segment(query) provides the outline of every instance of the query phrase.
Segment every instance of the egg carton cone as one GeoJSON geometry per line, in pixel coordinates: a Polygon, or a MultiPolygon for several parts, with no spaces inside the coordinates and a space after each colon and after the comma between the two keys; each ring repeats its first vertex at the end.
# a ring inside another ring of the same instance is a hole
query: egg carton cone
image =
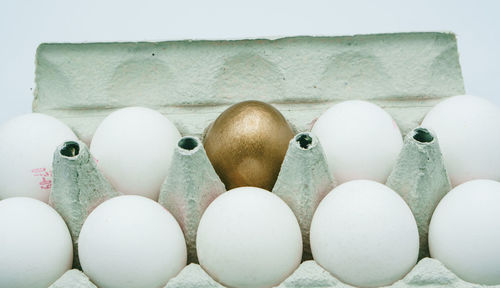
{"type": "MultiPolygon", "coordinates": [[[[185,41],[122,43],[43,44],[38,47],[36,58],[36,85],[33,111],[52,115],[69,125],[84,143],[89,144],[95,130],[104,117],[118,109],[130,106],[145,106],[159,111],[172,121],[183,135],[201,136],[207,127],[229,106],[245,100],[258,100],[270,103],[279,110],[298,132],[309,131],[316,118],[332,106],[341,101],[357,99],[370,101],[382,107],[393,117],[404,135],[419,125],[426,114],[434,105],[448,97],[465,93],[462,75],[458,59],[456,37],[451,33],[428,32],[328,37],[293,37],[270,40],[266,39],[224,41],[185,41]]],[[[423,258],[404,279],[394,285],[437,287],[460,285],[455,287],[480,287],[460,280],[435,260],[423,258]]],[[[312,261],[305,261],[288,279],[281,283],[281,287],[341,287],[341,282],[312,261]]],[[[190,264],[168,283],[166,287],[222,287],[197,264],[190,264]]],[[[311,181],[303,171],[311,167],[293,168],[300,154],[297,147],[289,149],[275,192],[284,189],[285,177],[292,180],[292,174],[303,181],[311,181]]],[[[94,206],[91,200],[75,206],[70,200],[79,198],[73,194],[64,206],[68,224],[73,221],[81,227],[81,222],[72,219],[83,219],[94,206]]],[[[302,156],[311,158],[318,157],[319,148],[312,148],[302,156]]],[[[214,167],[201,166],[197,169],[209,169],[199,177],[208,177],[214,167]]],[[[89,160],[88,165],[97,171],[94,162],[89,160]]],[[[178,156],[181,162],[191,158],[178,156]]],[[[76,277],[83,276],[71,274],[62,277],[76,277]]],[[[322,165],[308,160],[309,165],[322,165]]],[[[301,223],[309,221],[299,216],[301,223]]],[[[105,179],[99,174],[96,179],[105,179]]],[[[319,188],[322,182],[314,183],[319,188]]]]}
{"type": "Polygon", "coordinates": [[[54,153],[53,164],[53,184],[49,200],[50,203],[62,217],[68,226],[73,241],[74,247],[73,267],[78,268],[80,267],[78,259],[78,240],[81,228],[85,220],[93,209],[106,200],[119,195],[97,168],[95,160],[91,155],[88,148],[83,142],[77,141],[68,141],[59,146],[54,153]]]}
{"type": "Polygon", "coordinates": [[[298,134],[290,140],[289,147],[286,154],[277,179],[272,191],[287,203],[294,213],[299,223],[302,233],[304,249],[303,260],[308,260],[312,259],[312,255],[309,243],[309,233],[313,215],[321,200],[334,188],[335,184],[332,174],[329,170],[322,148],[317,137],[312,132],[303,132],[298,134]]]}
{"type": "Polygon", "coordinates": [[[443,159],[436,135],[427,129],[422,127],[417,127],[409,132],[405,138],[404,143],[393,170],[387,180],[386,185],[394,190],[406,201],[415,217],[419,233],[420,243],[419,259],[430,256],[428,242],[428,234],[430,221],[433,213],[440,200],[452,189],[451,184],[445,168],[443,159]]]}
{"type": "Polygon", "coordinates": [[[186,240],[188,255],[188,263],[197,262],[196,243],[196,235],[201,216],[210,203],[218,196],[227,190],[216,173],[209,160],[201,142],[197,137],[186,136],[181,138],[174,152],[169,172],[162,186],[160,193],[158,202],[168,210],[177,220],[183,232],[186,240]]]}
{"type": "Polygon", "coordinates": [[[191,287],[208,288],[223,288],[225,287],[214,280],[202,269],[200,265],[192,263],[187,266],[175,277],[170,280],[164,288],[187,288],[191,287]]]}
{"type": "Polygon", "coordinates": [[[97,286],[92,283],[86,275],[77,269],[73,269],[68,271],[64,274],[55,282],[47,288],[97,288],[97,286]]]}

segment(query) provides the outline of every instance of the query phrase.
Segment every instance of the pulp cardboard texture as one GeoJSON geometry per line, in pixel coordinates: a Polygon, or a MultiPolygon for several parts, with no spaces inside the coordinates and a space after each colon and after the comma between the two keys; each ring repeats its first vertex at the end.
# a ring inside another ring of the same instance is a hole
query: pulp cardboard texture
{"type": "Polygon", "coordinates": [[[315,210],[324,196],[333,189],[335,185],[335,181],[332,174],[329,170],[321,145],[317,137],[310,132],[302,132],[290,140],[289,146],[278,177],[272,191],[287,203],[296,216],[300,226],[303,240],[303,260],[308,260],[312,259],[312,255],[309,242],[309,235],[312,218],[315,210]]]}
{"type": "Polygon", "coordinates": [[[36,86],[33,111],[52,115],[67,123],[87,145],[100,121],[113,110],[128,106],[144,106],[156,109],[173,121],[183,135],[201,136],[205,128],[230,105],[245,100],[259,100],[274,104],[299,131],[309,130],[313,120],[338,101],[353,99],[370,100],[386,109],[395,119],[404,134],[418,125],[430,108],[444,97],[465,93],[458,57],[455,35],[448,33],[401,33],[336,37],[296,37],[271,40],[209,41],[181,41],[149,43],[42,44],[38,47],[36,58],[36,86]]]}
{"type": "Polygon", "coordinates": [[[430,256],[428,244],[428,233],[430,221],[433,213],[436,207],[440,201],[452,187],[445,168],[437,137],[427,129],[418,127],[414,129],[407,134],[405,138],[403,147],[399,155],[394,168],[387,180],[386,185],[399,193],[409,206],[416,220],[419,232],[420,244],[419,259],[430,256]],[[407,176],[412,174],[412,178],[407,176]]]}
{"type": "Polygon", "coordinates": [[[168,210],[177,220],[183,232],[186,241],[188,256],[188,263],[193,262],[198,262],[196,248],[196,238],[198,226],[203,213],[211,202],[221,194],[226,191],[224,185],[216,173],[210,162],[201,142],[197,137],[185,136],[179,141],[179,145],[175,148],[171,164],[172,169],[170,169],[161,189],[158,202],[168,210]]]}
{"type": "Polygon", "coordinates": [[[225,287],[214,280],[202,269],[200,265],[192,263],[188,265],[175,277],[170,280],[164,288],[185,288],[189,287],[206,288],[223,288],[225,287]]]}
{"type": "Polygon", "coordinates": [[[53,164],[53,184],[49,200],[51,204],[62,217],[66,223],[72,236],[74,257],[73,258],[73,268],[79,268],[80,264],[78,258],[78,240],[81,229],[85,220],[93,209],[106,200],[119,195],[98,169],[95,160],[91,155],[86,145],[78,140],[78,142],[68,141],[59,146],[54,153],[53,164]]]}
{"type": "MultiPolygon", "coordinates": [[[[489,287],[482,285],[467,283],[456,276],[438,261],[430,258],[424,258],[401,280],[388,287],[397,288],[410,288],[414,287],[437,288],[442,287],[465,288],[474,288],[489,287]]],[[[313,287],[317,288],[321,287],[326,288],[351,288],[352,286],[342,283],[313,261],[304,261],[294,273],[277,287],[280,288],[296,288],[313,287]]],[[[225,287],[215,281],[197,264],[190,264],[183,269],[178,275],[169,281],[165,288],[221,288],[225,287]]],[[[67,272],[58,280],[48,288],[98,288],[80,271],[75,269],[67,272]]],[[[500,286],[488,286],[492,288],[496,288],[500,286]]]]}
{"type": "Polygon", "coordinates": [[[75,269],[68,271],[60,277],[57,281],[52,284],[49,288],[97,288],[97,286],[92,283],[86,275],[79,270],[75,269]]]}
{"type": "MultiPolygon", "coordinates": [[[[435,259],[429,258],[424,258],[401,280],[389,286],[384,287],[399,288],[426,287],[427,288],[450,287],[457,288],[472,288],[489,287],[481,285],[468,283],[460,279],[448,270],[445,266],[435,259]]],[[[320,287],[329,288],[354,288],[352,286],[345,284],[338,280],[320,266],[313,261],[305,261],[299,267],[290,277],[277,287],[282,288],[320,287]]],[[[488,286],[491,287],[500,287],[500,286],[488,286]]]]}
{"type": "MultiPolygon", "coordinates": [[[[206,127],[225,109],[232,104],[251,99],[269,102],[279,109],[298,131],[308,131],[315,119],[323,112],[337,102],[350,99],[364,99],[378,104],[392,115],[404,134],[418,126],[428,110],[443,98],[465,93],[458,57],[455,36],[449,33],[401,33],[336,37],[297,37],[274,40],[209,41],[184,41],[145,43],[41,44],[37,52],[36,89],[33,110],[55,116],[68,124],[84,142],[89,143],[98,123],[115,109],[136,105],[149,107],[160,111],[176,124],[183,135],[201,136],[206,127]]],[[[274,191],[288,202],[300,220],[303,231],[308,224],[319,198],[335,183],[329,174],[319,180],[314,177],[326,173],[319,143],[314,146],[315,136],[307,133],[311,139],[311,148],[300,150],[300,143],[291,142],[274,191]],[[287,182],[303,185],[309,183],[313,185],[304,196],[294,190],[286,194],[287,182]]],[[[65,207],[57,211],[75,212],[74,226],[76,230],[96,203],[89,199],[102,199],[116,196],[103,176],[95,172],[95,165],[90,161],[64,162],[72,159],[60,158],[54,162],[54,185],[73,186],[67,199],[54,195],[53,203],[58,197],[65,207]],[[96,190],[82,188],[85,186],[100,187],[96,190]],[[88,178],[79,174],[89,173],[88,178]],[[93,198],[95,191],[101,194],[93,198]]],[[[436,175],[443,179],[426,182],[419,178],[414,181],[416,171],[423,167],[426,173],[443,166],[438,158],[428,162],[422,160],[437,154],[437,144],[425,147],[409,139],[405,145],[390,179],[390,185],[403,195],[408,194],[411,209],[426,209],[430,207],[419,205],[423,200],[440,198],[444,188],[435,183],[447,184],[447,173],[436,175]],[[413,195],[422,189],[417,187],[431,187],[434,191],[421,197],[413,195]],[[411,192],[400,188],[405,185],[411,185],[411,192]]],[[[423,258],[402,281],[394,283],[392,287],[480,287],[461,280],[436,260],[423,258]]],[[[278,287],[348,287],[313,261],[306,261],[278,287]]],[[[205,170],[200,175],[215,183],[217,193],[223,191],[202,148],[191,151],[177,151],[172,169],[192,173],[196,167],[205,170]]],[[[222,287],[197,264],[189,264],[165,287],[222,287]]],[[[202,188],[195,178],[184,174],[183,183],[177,183],[173,176],[167,177],[162,193],[165,200],[170,192],[167,185],[193,187],[176,193],[185,197],[186,204],[194,209],[184,216],[198,219],[205,208],[195,204],[203,195],[190,190],[202,188]]],[[[76,287],[74,283],[85,283],[82,287],[96,287],[81,273],[71,269],[50,287],[76,287]]],[[[84,143],[78,143],[84,155],[88,152],[84,143]]],[[[198,224],[190,223],[191,231],[198,224]]]]}

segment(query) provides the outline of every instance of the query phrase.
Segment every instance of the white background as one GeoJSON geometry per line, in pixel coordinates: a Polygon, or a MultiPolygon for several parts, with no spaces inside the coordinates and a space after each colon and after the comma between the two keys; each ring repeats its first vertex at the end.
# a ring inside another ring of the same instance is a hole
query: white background
{"type": "Polygon", "coordinates": [[[22,1],[0,0],[0,123],[16,115],[30,112],[34,86],[34,59],[37,46],[44,42],[144,41],[191,39],[225,39],[307,35],[343,35],[392,32],[431,31],[452,31],[457,35],[460,58],[467,93],[489,98],[500,105],[500,1],[343,1],[222,1],[116,1],[22,1]]]}

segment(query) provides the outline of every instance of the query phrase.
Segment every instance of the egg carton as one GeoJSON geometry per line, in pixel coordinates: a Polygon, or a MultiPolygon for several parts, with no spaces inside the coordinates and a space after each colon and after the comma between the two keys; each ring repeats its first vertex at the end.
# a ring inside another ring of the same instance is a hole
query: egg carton
{"type": "MultiPolygon", "coordinates": [[[[97,169],[87,147],[97,126],[103,118],[116,109],[131,106],[145,106],[160,111],[176,124],[183,136],[175,151],[171,170],[182,171],[181,175],[167,175],[158,200],[176,217],[186,237],[190,263],[165,287],[223,287],[207,275],[196,262],[195,238],[197,225],[204,210],[212,200],[225,190],[207,157],[200,140],[206,127],[223,111],[232,104],[251,99],[270,103],[282,112],[298,133],[291,142],[273,191],[287,203],[298,217],[304,239],[304,261],[298,269],[278,287],[348,287],[311,260],[308,244],[308,230],[313,213],[319,202],[336,184],[328,170],[319,141],[308,131],[316,118],[337,102],[352,99],[362,99],[376,103],[391,114],[406,137],[404,146],[387,183],[405,199],[416,217],[421,239],[420,259],[428,255],[426,240],[428,221],[438,201],[451,188],[442,161],[437,140],[430,131],[417,127],[429,109],[444,98],[465,93],[459,62],[455,36],[450,33],[433,33],[406,33],[333,37],[296,37],[271,40],[203,41],[180,41],[148,43],[41,44],[36,53],[36,87],[33,111],[52,115],[69,125],[83,142],[65,142],[54,154],[53,189],[49,200],[67,223],[77,248],[79,230],[87,215],[100,203],[118,194],[97,169]]],[[[480,287],[460,280],[435,259],[423,258],[404,279],[391,285],[395,287],[480,287]]],[[[70,270],[50,287],[95,287],[80,270],[70,270]]]]}
{"type": "MultiPolygon", "coordinates": [[[[421,240],[420,258],[428,254],[427,233],[432,212],[441,199],[451,188],[450,182],[444,166],[437,139],[432,132],[418,126],[406,135],[403,147],[393,170],[386,184],[396,190],[406,201],[415,214],[421,240]]],[[[196,262],[196,232],[201,215],[211,201],[224,192],[224,187],[211,165],[200,140],[191,136],[185,136],[180,140],[173,157],[171,171],[175,171],[168,175],[161,189],[159,202],[168,209],[178,221],[186,237],[190,262],[196,262]]],[[[60,146],[54,154],[54,185],[50,200],[55,209],[63,216],[73,236],[76,253],[79,231],[88,213],[101,202],[118,195],[99,171],[84,142],[69,141],[60,146]]],[[[304,239],[304,259],[311,258],[308,237],[312,216],[321,199],[328,193],[335,183],[328,169],[321,146],[316,136],[309,132],[303,132],[296,135],[291,141],[273,192],[280,196],[291,208],[299,220],[304,239]],[[297,176],[299,170],[303,171],[297,176]]],[[[388,287],[486,287],[463,281],[447,269],[437,259],[423,258],[404,278],[388,287]]],[[[295,272],[277,287],[287,288],[310,287],[354,287],[343,283],[312,260],[303,262],[295,272]]],[[[169,281],[165,287],[224,287],[211,278],[198,264],[192,263],[184,268],[177,276],[169,281]]],[[[70,270],[50,287],[96,287],[81,270],[70,270]]]]}

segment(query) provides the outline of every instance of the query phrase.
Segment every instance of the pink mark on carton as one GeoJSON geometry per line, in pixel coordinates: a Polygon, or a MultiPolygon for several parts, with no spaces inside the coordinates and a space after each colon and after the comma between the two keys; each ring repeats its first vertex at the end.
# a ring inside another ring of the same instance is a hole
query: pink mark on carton
{"type": "Polygon", "coordinates": [[[399,130],[399,128],[395,120],[393,120],[392,123],[394,128],[399,130]]]}
{"type": "Polygon", "coordinates": [[[46,168],[37,168],[31,170],[33,176],[35,177],[39,177],[40,181],[39,183],[40,187],[40,189],[45,190],[50,190],[52,185],[52,171],[46,168]]]}

